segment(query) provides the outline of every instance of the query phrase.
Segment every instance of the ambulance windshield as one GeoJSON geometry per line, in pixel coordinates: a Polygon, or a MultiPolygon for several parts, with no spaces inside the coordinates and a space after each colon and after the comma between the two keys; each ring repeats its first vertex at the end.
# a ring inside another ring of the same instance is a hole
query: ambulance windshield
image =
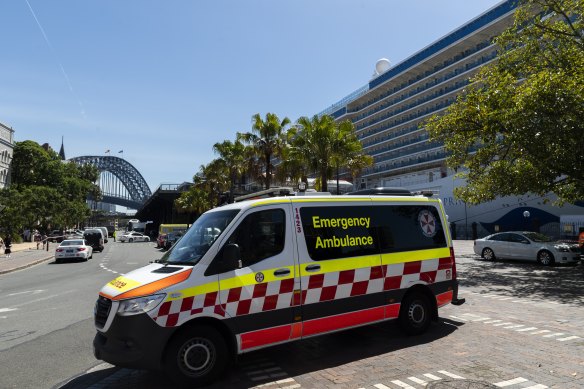
{"type": "Polygon", "coordinates": [[[187,231],[183,237],[178,240],[170,250],[160,259],[159,263],[194,265],[201,259],[214,242],[221,234],[239,212],[239,210],[226,210],[206,213],[200,216],[195,222],[187,231]]]}

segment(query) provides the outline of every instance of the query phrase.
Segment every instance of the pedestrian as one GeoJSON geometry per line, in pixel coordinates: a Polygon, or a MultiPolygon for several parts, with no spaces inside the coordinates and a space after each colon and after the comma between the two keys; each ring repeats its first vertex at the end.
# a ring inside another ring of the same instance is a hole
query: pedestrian
{"type": "Polygon", "coordinates": [[[584,227],[580,227],[579,229],[578,244],[580,248],[580,257],[581,261],[584,261],[584,227]]]}
{"type": "Polygon", "coordinates": [[[116,240],[116,230],[114,230],[112,236],[113,234],[113,239],[115,243],[116,240]]]}
{"type": "Polygon", "coordinates": [[[5,254],[7,258],[10,258],[11,254],[11,245],[12,247],[11,238],[9,234],[5,239],[4,242],[5,250],[5,254]]]}
{"type": "Polygon", "coordinates": [[[40,246],[41,242],[41,236],[39,232],[37,230],[34,235],[34,240],[36,244],[36,249],[38,250],[40,246]]]}

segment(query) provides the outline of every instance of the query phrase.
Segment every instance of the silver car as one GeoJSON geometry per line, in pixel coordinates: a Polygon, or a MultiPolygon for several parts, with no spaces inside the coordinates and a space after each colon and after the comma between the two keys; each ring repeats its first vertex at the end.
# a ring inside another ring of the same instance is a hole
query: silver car
{"type": "Polygon", "coordinates": [[[532,232],[525,232],[512,231],[506,232],[496,233],[474,241],[474,253],[487,260],[504,259],[516,259],[536,261],[543,265],[550,266],[556,263],[577,263],[580,259],[579,249],[577,244],[571,244],[553,241],[553,239],[540,233],[532,232]]]}

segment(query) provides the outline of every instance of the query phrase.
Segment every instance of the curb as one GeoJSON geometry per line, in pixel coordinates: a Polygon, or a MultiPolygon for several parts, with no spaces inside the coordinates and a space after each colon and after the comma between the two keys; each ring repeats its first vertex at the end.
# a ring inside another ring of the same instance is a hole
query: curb
{"type": "Polygon", "coordinates": [[[50,260],[54,258],[54,255],[52,255],[47,257],[35,260],[32,261],[13,268],[2,270],[0,270],[0,275],[8,273],[27,268],[46,261],[50,260]]]}

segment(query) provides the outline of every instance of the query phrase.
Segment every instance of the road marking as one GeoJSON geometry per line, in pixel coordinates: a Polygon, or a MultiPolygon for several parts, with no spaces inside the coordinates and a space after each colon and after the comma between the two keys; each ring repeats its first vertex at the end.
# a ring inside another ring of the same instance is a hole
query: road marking
{"type": "Polygon", "coordinates": [[[531,335],[535,335],[544,333],[548,333],[552,331],[549,330],[541,330],[528,334],[531,335]]]}
{"type": "Polygon", "coordinates": [[[513,325],[514,323],[509,322],[506,322],[502,323],[494,324],[494,326],[500,326],[509,325],[513,325]]]}
{"type": "Polygon", "coordinates": [[[502,320],[492,320],[490,321],[484,323],[486,324],[490,324],[502,322],[502,320]]]}
{"type": "Polygon", "coordinates": [[[518,332],[530,331],[538,329],[535,327],[526,327],[528,328],[523,328],[515,330],[518,332]]]}
{"type": "Polygon", "coordinates": [[[392,383],[402,388],[409,389],[415,389],[415,388],[408,384],[399,380],[393,380],[392,383]]]}
{"type": "Polygon", "coordinates": [[[373,385],[373,386],[379,389],[390,389],[390,388],[382,384],[377,384],[373,385]]]}
{"type": "Polygon", "coordinates": [[[450,314],[450,318],[452,318],[456,320],[463,321],[467,321],[468,319],[463,318],[451,315],[450,314]]]}
{"type": "Polygon", "coordinates": [[[426,377],[432,380],[441,380],[442,378],[429,373],[425,374],[422,374],[426,377]]]}
{"type": "Polygon", "coordinates": [[[482,318],[473,319],[474,322],[479,322],[491,319],[487,317],[484,317],[482,318]]]}
{"type": "Polygon", "coordinates": [[[566,341],[575,339],[579,339],[581,337],[577,336],[568,336],[570,337],[556,339],[559,341],[566,341]]]}
{"type": "Polygon", "coordinates": [[[537,384],[532,386],[530,386],[522,389],[545,389],[549,387],[541,384],[537,384]]]}
{"type": "Polygon", "coordinates": [[[0,313],[3,312],[8,312],[18,310],[18,308],[0,308],[0,313]]]}
{"type": "Polygon", "coordinates": [[[18,295],[23,294],[37,294],[45,292],[47,290],[36,290],[32,291],[26,291],[14,293],[8,294],[9,297],[18,295]]]}
{"type": "Polygon", "coordinates": [[[427,381],[422,380],[416,377],[408,377],[408,380],[410,380],[415,383],[419,384],[423,386],[425,386],[427,385],[427,381]]]}
{"type": "Polygon", "coordinates": [[[511,379],[513,380],[503,381],[498,383],[494,383],[495,386],[500,387],[505,387],[521,383],[525,382],[529,381],[528,380],[522,377],[517,377],[519,378],[511,379]]]}
{"type": "Polygon", "coordinates": [[[510,329],[524,327],[524,325],[520,325],[521,324],[517,325],[513,325],[502,327],[505,329],[510,329]]]}
{"type": "Polygon", "coordinates": [[[551,338],[553,337],[565,335],[564,333],[552,333],[554,334],[549,334],[542,336],[545,338],[551,338]]]}
{"type": "Polygon", "coordinates": [[[451,378],[458,379],[465,379],[462,377],[457,375],[444,370],[443,370],[438,371],[438,372],[451,378]]]}

